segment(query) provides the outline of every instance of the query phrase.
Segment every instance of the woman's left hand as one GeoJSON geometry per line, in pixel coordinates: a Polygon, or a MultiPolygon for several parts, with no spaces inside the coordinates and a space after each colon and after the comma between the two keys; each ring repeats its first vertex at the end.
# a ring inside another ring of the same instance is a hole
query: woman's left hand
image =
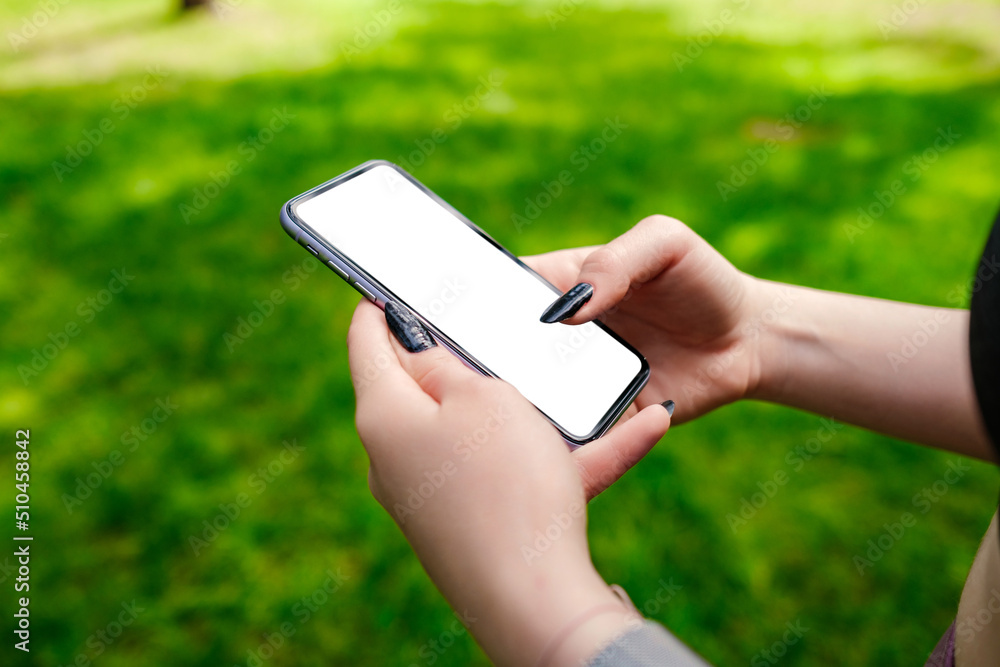
{"type": "MultiPolygon", "coordinates": [[[[613,428],[607,435],[571,453],[556,429],[509,384],[475,373],[440,345],[414,354],[404,349],[388,329],[384,314],[364,300],[357,308],[348,336],[351,370],[357,394],[356,426],[370,459],[369,484],[374,496],[397,522],[433,580],[496,664],[530,664],[537,660],[548,640],[584,609],[617,600],[591,565],[586,536],[586,503],[634,465],[663,435],[671,423],[667,409],[654,404],[613,428]]],[[[627,613],[604,614],[588,622],[586,633],[576,633],[560,650],[556,665],[586,658],[601,642],[623,630],[627,613]]]]}

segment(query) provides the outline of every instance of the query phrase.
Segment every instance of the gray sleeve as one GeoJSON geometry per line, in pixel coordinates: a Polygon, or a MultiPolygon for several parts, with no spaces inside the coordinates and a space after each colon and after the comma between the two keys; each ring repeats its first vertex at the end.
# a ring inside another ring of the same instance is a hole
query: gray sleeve
{"type": "Polygon", "coordinates": [[[707,663],[658,623],[647,621],[638,627],[628,631],[617,638],[588,662],[586,667],[710,667],[707,663]]]}

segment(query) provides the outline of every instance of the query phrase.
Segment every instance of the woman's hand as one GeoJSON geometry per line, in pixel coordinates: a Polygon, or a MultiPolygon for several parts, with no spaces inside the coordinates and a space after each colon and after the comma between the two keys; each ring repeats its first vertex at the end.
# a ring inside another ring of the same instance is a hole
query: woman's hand
{"type": "Polygon", "coordinates": [[[762,295],[759,282],[734,268],[722,255],[680,221],[662,216],[651,216],[605,246],[571,249],[526,258],[522,260],[563,291],[585,282],[593,287],[593,296],[565,323],[578,324],[599,318],[645,355],[652,368],[651,380],[636,402],[640,409],[666,396],[677,401],[676,422],[688,421],[712,409],[747,396],[754,390],[761,376],[759,341],[762,317],[766,317],[768,308],[782,309],[779,294],[762,295]]]}
{"type": "Polygon", "coordinates": [[[561,289],[568,290],[581,283],[593,285],[593,297],[564,322],[575,324],[600,318],[644,354],[653,368],[650,381],[635,403],[642,408],[662,396],[676,399],[675,423],[690,420],[718,406],[747,397],[796,407],[897,437],[992,461],[993,456],[974,396],[968,348],[969,311],[927,307],[823,291],[762,280],[743,274],[681,221],[654,215],[603,247],[559,251],[523,260],[561,289]],[[918,354],[913,339],[925,341],[918,354]]]}
{"type": "MultiPolygon", "coordinates": [[[[537,661],[548,641],[581,612],[599,605],[615,606],[617,600],[593,568],[586,539],[586,501],[620,476],[660,439],[669,426],[670,416],[665,408],[655,404],[572,454],[555,428],[510,385],[469,370],[442,346],[429,347],[429,335],[412,315],[390,303],[385,314],[364,300],[357,309],[348,335],[351,370],[357,394],[356,426],[370,458],[369,484],[373,494],[398,523],[432,579],[497,664],[530,665],[537,661]],[[387,318],[409,343],[409,351],[388,331],[387,318]]],[[[552,664],[576,664],[625,627],[628,613],[623,606],[593,618],[561,646],[552,664]]]]}

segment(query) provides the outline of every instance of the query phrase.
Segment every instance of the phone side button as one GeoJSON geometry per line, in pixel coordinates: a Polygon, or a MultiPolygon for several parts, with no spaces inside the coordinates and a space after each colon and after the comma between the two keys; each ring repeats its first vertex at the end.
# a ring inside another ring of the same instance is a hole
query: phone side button
{"type": "Polygon", "coordinates": [[[358,291],[366,298],[375,304],[376,300],[374,295],[367,289],[362,285],[357,282],[353,283],[353,287],[358,291]]]}
{"type": "Polygon", "coordinates": [[[328,262],[328,264],[336,274],[346,281],[350,282],[348,274],[342,269],[332,260],[328,262]]]}
{"type": "Polygon", "coordinates": [[[318,256],[319,254],[316,249],[315,249],[310,245],[307,244],[305,247],[308,251],[312,253],[313,255],[318,256]]]}

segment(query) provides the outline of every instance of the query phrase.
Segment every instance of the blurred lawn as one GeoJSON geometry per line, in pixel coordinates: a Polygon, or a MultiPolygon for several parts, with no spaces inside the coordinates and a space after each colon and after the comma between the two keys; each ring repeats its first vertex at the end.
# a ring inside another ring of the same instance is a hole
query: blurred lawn
{"type": "MultiPolygon", "coordinates": [[[[306,272],[309,257],[276,224],[283,201],[369,158],[403,161],[438,127],[448,136],[413,173],[514,251],[524,254],[609,240],[654,211],[681,217],[747,272],[782,281],[938,305],[965,305],[965,286],[998,202],[1000,96],[995,4],[930,2],[883,40],[890,4],[783,2],[596,3],[453,3],[409,2],[370,43],[347,59],[344,48],[386,3],[246,2],[223,18],[168,18],[168,2],[76,1],[63,7],[25,48],[0,55],[0,291],[3,381],[0,412],[4,433],[32,429],[33,665],[68,665],[80,654],[100,665],[239,665],[286,621],[295,631],[265,665],[487,665],[468,636],[452,643],[450,614],[392,523],[368,495],[365,457],[354,432],[344,336],[357,295],[328,271],[306,272]],[[564,169],[575,170],[573,186],[522,231],[510,219],[564,169]],[[899,178],[907,191],[861,235],[851,239],[845,228],[899,178]],[[771,137],[778,150],[724,201],[717,185],[771,137]],[[619,116],[629,128],[581,173],[573,153],[619,116]],[[52,166],[107,118],[114,128],[61,182],[52,166]],[[232,351],[223,338],[277,289],[286,300],[232,351]],[[81,330],[38,374],[23,381],[18,370],[72,322],[81,330]],[[456,129],[446,114],[492,72],[503,81],[456,129]],[[117,450],[122,463],[70,513],[63,499],[117,450]],[[196,556],[190,540],[242,495],[251,503],[196,556]],[[110,647],[95,638],[133,598],[144,610],[110,647]],[[779,121],[799,110],[818,86],[830,95],[790,137],[779,121]],[[327,602],[305,613],[301,600],[323,586],[327,569],[349,577],[327,602]],[[961,137],[917,172],[908,163],[948,127],[961,137]],[[126,436],[168,398],[179,407],[142,442],[126,436]],[[99,311],[88,305],[122,268],[135,279],[99,311]],[[232,161],[240,172],[201,208],[197,198],[232,161]],[[709,45],[680,71],[674,59],[700,38],[709,45]],[[261,135],[277,108],[293,116],[281,132],[261,135]],[[719,38],[703,32],[726,8],[733,13],[719,38]],[[306,448],[289,463],[276,463],[284,440],[306,448]],[[147,65],[168,73],[150,86],[147,65]],[[182,204],[201,209],[186,225],[182,204]]],[[[645,608],[717,665],[748,664],[798,619],[810,631],[781,659],[784,665],[920,665],[951,620],[966,571],[997,498],[995,469],[977,464],[862,578],[852,563],[956,458],[846,427],[796,472],[785,457],[818,433],[821,418],[762,404],[732,406],[672,432],[650,457],[590,508],[594,557],[607,580],[622,583],[640,607],[670,581],[683,587],[668,603],[645,608]],[[726,517],[780,469],[791,479],[745,527],[732,531],[726,517]]],[[[16,0],[0,9],[2,34],[19,31],[38,3],[16,0]]]]}

